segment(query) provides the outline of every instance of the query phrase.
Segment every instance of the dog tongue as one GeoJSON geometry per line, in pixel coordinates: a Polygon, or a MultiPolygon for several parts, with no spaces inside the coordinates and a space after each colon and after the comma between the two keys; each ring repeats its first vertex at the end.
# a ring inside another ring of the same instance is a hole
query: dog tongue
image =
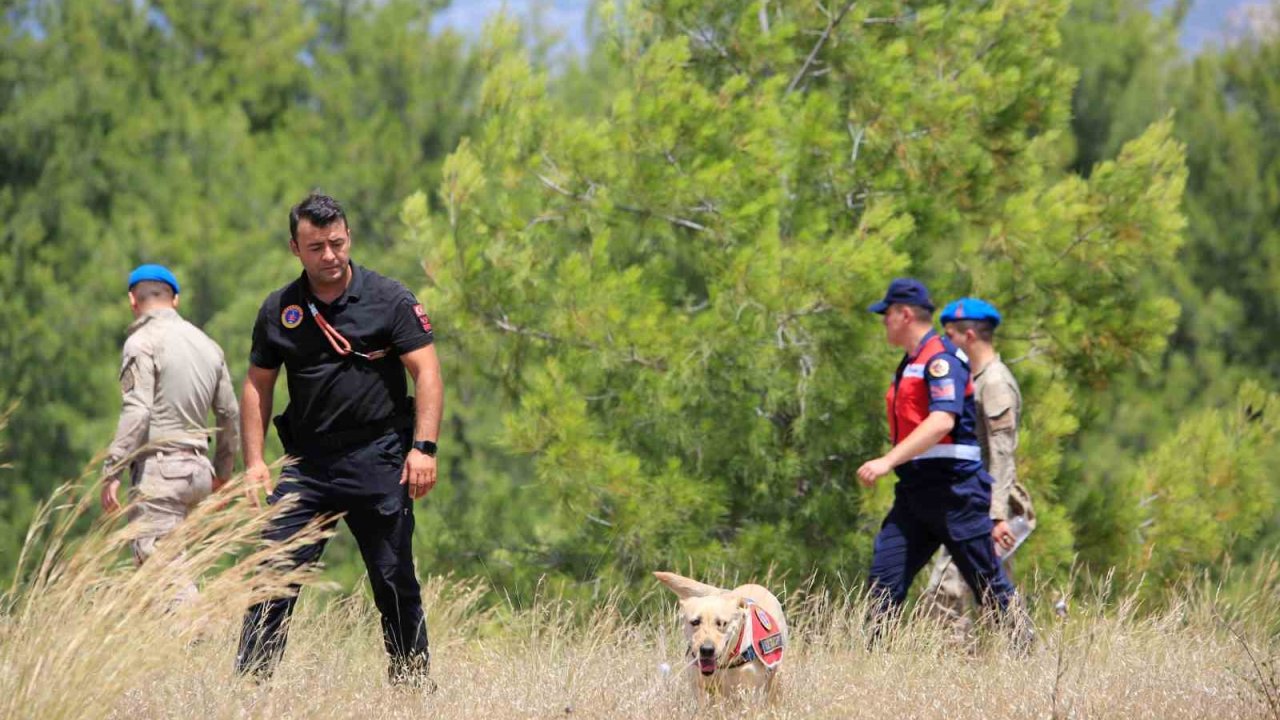
{"type": "Polygon", "coordinates": [[[705,675],[709,675],[715,672],[716,666],[715,658],[702,657],[699,660],[700,671],[705,675]]]}

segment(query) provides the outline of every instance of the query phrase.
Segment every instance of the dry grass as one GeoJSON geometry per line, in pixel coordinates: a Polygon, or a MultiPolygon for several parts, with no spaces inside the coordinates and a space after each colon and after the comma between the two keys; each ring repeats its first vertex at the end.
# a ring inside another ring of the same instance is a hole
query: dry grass
{"type": "MultiPolygon", "coordinates": [[[[264,518],[242,504],[203,513],[184,528],[185,555],[135,571],[119,558],[128,532],[105,524],[70,544],[65,533],[86,506],[76,501],[46,513],[31,545],[42,552],[27,559],[27,580],[12,589],[0,609],[0,717],[63,718],[411,718],[683,717],[695,714],[692,697],[680,675],[683,649],[672,612],[622,614],[619,602],[604,602],[585,623],[575,608],[545,597],[524,610],[483,607],[483,587],[437,576],[424,583],[438,692],[428,697],[387,687],[375,613],[361,593],[324,603],[303,601],[284,662],[274,680],[263,687],[240,681],[231,672],[242,608],[291,578],[255,571],[272,551],[235,559],[229,553],[249,547],[264,518]],[[174,615],[164,612],[170,588],[193,572],[203,577],[201,602],[174,615]],[[664,662],[676,666],[669,675],[659,671],[664,662]]],[[[922,622],[907,623],[882,649],[867,651],[859,601],[800,591],[784,593],[795,640],[784,663],[781,702],[762,716],[782,718],[947,718],[1112,717],[1123,718],[1278,717],[1273,636],[1277,584],[1273,576],[1260,578],[1257,593],[1229,607],[1204,584],[1170,609],[1142,615],[1134,602],[1077,601],[1067,620],[1043,620],[1038,645],[1025,657],[1010,652],[998,636],[987,636],[975,650],[950,649],[939,629],[922,622]]],[[[760,713],[725,703],[704,714],[710,717],[761,717],[760,713]]]]}

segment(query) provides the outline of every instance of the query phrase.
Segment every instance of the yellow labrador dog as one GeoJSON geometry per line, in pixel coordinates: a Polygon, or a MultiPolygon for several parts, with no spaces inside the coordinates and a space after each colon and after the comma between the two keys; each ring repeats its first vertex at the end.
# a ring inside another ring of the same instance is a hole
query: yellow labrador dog
{"type": "Polygon", "coordinates": [[[777,676],[784,649],[789,645],[788,629],[780,603],[770,591],[760,585],[746,584],[729,591],[668,572],[654,572],[655,577],[679,597],[680,616],[688,644],[689,661],[686,667],[700,705],[711,695],[734,695],[745,691],[762,694],[771,702],[776,694],[777,676]]]}

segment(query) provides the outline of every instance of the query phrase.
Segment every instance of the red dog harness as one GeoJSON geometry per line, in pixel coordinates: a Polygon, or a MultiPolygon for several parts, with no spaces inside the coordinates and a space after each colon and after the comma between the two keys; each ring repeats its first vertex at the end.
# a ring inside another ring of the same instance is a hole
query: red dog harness
{"type": "Polygon", "coordinates": [[[742,624],[737,643],[731,655],[734,659],[726,668],[738,667],[759,659],[769,672],[775,670],[782,658],[784,646],[781,628],[777,620],[761,607],[751,600],[747,600],[747,611],[748,619],[742,624]]]}

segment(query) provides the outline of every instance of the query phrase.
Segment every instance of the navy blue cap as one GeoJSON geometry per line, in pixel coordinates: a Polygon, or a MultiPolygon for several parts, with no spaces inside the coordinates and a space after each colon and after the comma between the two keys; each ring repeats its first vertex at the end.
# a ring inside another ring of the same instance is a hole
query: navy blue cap
{"type": "Polygon", "coordinates": [[[965,297],[952,302],[945,307],[940,318],[942,324],[963,320],[983,321],[990,322],[993,327],[998,327],[1002,320],[1000,313],[994,306],[986,301],[976,298],[965,297]]]}
{"type": "Polygon", "coordinates": [[[130,273],[128,280],[128,289],[132,290],[135,285],[144,281],[153,281],[166,283],[172,288],[175,294],[180,294],[179,284],[175,275],[166,267],[156,264],[145,264],[139,266],[130,273]]]}
{"type": "Polygon", "coordinates": [[[936,308],[930,299],[927,289],[921,282],[913,278],[896,278],[890,284],[884,298],[868,307],[869,311],[879,314],[884,314],[890,305],[897,304],[911,305],[923,307],[931,312],[936,308]]]}

